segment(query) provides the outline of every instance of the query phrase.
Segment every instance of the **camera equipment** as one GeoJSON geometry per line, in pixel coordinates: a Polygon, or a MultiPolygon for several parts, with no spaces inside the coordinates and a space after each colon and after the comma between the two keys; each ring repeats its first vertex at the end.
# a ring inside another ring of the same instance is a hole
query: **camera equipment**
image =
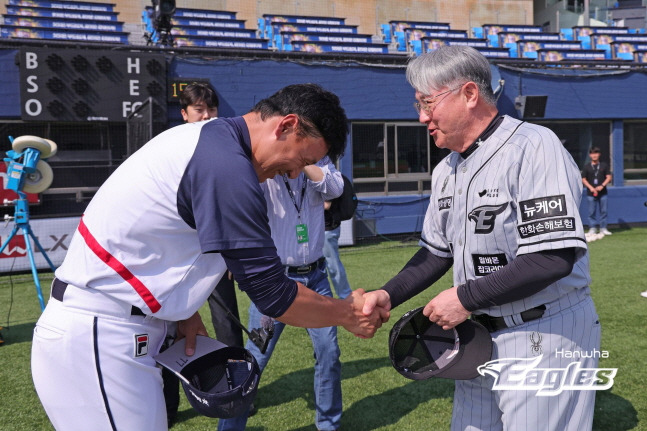
{"type": "Polygon", "coordinates": [[[149,45],[153,44],[170,47],[174,46],[174,41],[171,31],[173,27],[172,18],[176,10],[176,4],[175,0],[152,0],[152,13],[150,17],[144,16],[148,31],[144,36],[147,40],[149,45]]]}

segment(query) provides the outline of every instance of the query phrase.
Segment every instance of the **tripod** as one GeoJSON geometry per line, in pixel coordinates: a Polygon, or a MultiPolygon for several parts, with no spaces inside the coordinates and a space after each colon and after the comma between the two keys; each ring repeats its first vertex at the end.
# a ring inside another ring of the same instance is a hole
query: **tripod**
{"type": "Polygon", "coordinates": [[[5,189],[14,191],[18,195],[18,199],[7,203],[15,204],[15,211],[13,217],[6,215],[5,220],[14,220],[15,224],[11,233],[0,248],[1,254],[17,233],[18,229],[22,230],[40,305],[42,312],[45,307],[30,240],[31,238],[45,258],[51,269],[56,269],[30,228],[29,221],[29,207],[26,193],[39,193],[47,189],[52,184],[53,176],[51,167],[43,160],[55,154],[58,146],[53,141],[30,135],[25,135],[17,138],[9,137],[12,147],[4,161],[8,162],[5,189]]]}
{"type": "Polygon", "coordinates": [[[13,237],[17,234],[19,228],[22,230],[30,263],[32,275],[34,280],[41,309],[43,312],[45,305],[39,280],[30,239],[31,238],[48,263],[52,271],[56,269],[31,229],[29,222],[29,208],[26,194],[21,191],[16,191],[19,198],[12,202],[16,205],[13,217],[6,215],[4,220],[14,220],[15,224],[9,236],[5,241],[0,248],[0,254],[4,251],[13,237]]]}

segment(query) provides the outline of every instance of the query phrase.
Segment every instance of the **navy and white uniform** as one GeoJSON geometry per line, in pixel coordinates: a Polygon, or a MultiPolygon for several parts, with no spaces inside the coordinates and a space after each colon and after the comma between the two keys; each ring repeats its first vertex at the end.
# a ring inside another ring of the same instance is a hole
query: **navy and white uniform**
{"type": "MultiPolygon", "coordinates": [[[[205,301],[227,268],[221,254],[228,250],[263,248],[275,251],[267,219],[265,199],[252,163],[250,136],[243,117],[180,125],[158,135],[123,163],[107,180],[90,203],[72,240],[64,262],[57,270],[51,298],[35,329],[32,356],[33,379],[39,396],[55,428],[69,430],[79,429],[108,430],[112,429],[163,430],[167,427],[160,372],[153,359],[164,339],[167,321],[183,320],[194,314],[205,301]]],[[[278,316],[288,308],[296,294],[296,284],[288,280],[291,288],[277,293],[271,307],[278,316]]]]}
{"type": "MultiPolygon", "coordinates": [[[[590,294],[589,257],[579,210],[582,189],[579,169],[560,141],[549,129],[517,120],[506,116],[492,134],[467,158],[453,152],[438,164],[432,175],[432,194],[424,224],[421,245],[439,257],[452,258],[454,285],[459,286],[500,269],[520,255],[550,250],[575,248],[576,262],[570,274],[536,293],[522,299],[477,310],[472,314],[485,314],[503,318],[507,327],[491,333],[494,343],[493,359],[541,358],[535,367],[563,369],[576,360],[582,368],[596,368],[600,352],[600,325],[590,294]],[[520,313],[537,307],[546,307],[542,318],[525,322],[520,313]]],[[[595,390],[567,390],[552,396],[536,396],[536,390],[493,390],[494,376],[486,375],[472,380],[456,382],[452,430],[582,430],[591,428],[595,390]]]]}

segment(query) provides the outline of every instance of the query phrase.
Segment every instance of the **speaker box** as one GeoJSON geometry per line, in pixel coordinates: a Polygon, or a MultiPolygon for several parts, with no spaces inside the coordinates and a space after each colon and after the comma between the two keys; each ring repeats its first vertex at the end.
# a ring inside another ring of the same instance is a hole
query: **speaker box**
{"type": "Polygon", "coordinates": [[[542,118],[544,117],[548,96],[542,95],[544,96],[517,96],[515,99],[515,106],[521,118],[542,118]]]}

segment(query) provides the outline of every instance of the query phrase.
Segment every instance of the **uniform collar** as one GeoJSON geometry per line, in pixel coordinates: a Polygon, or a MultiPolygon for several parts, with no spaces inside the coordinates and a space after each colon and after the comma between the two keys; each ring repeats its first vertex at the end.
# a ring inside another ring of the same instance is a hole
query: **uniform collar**
{"type": "Polygon", "coordinates": [[[479,136],[464,152],[460,153],[461,157],[465,159],[471,155],[481,144],[491,136],[503,121],[504,117],[498,114],[498,111],[497,113],[483,132],[479,136]]]}

